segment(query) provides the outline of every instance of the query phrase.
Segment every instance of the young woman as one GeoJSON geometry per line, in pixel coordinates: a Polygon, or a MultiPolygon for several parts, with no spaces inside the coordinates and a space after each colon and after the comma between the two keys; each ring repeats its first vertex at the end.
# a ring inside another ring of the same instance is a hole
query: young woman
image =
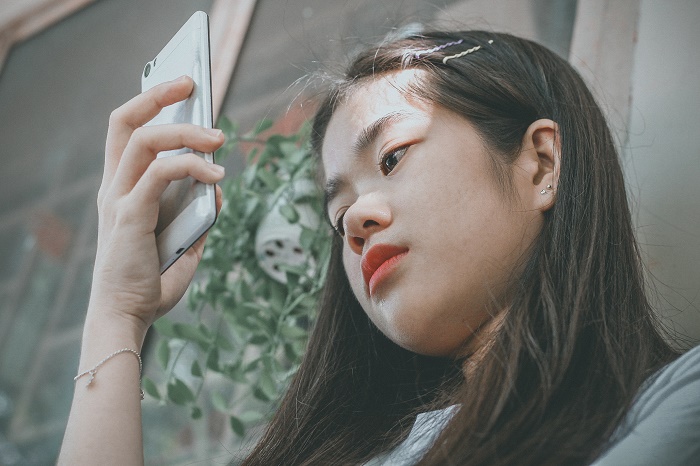
{"type": "MultiPolygon", "coordinates": [[[[257,465],[360,464],[700,464],[700,351],[696,348],[680,357],[663,339],[645,294],[643,273],[635,240],[618,157],[605,119],[580,77],[566,62],[540,45],[505,34],[470,31],[425,34],[378,46],[357,57],[342,80],[336,81],[315,117],[313,148],[320,157],[327,198],[327,216],[336,231],[327,285],[305,359],[262,440],[244,463],[257,465]]],[[[210,151],[223,143],[221,135],[192,127],[141,127],[164,106],[187,97],[192,83],[185,78],[140,95],[113,113],[107,143],[104,183],[99,193],[100,235],[91,300],[86,321],[80,372],[88,370],[120,348],[140,349],[146,329],[182,296],[203,248],[202,241],[160,278],[153,237],[158,197],[170,180],[191,176],[208,183],[219,181],[224,173],[192,156],[153,161],[158,151],[181,146],[210,151]]],[[[138,387],[139,367],[135,357],[120,353],[99,366],[99,381],[90,387],[78,382],[60,463],[136,464],[143,461],[138,387]]]]}

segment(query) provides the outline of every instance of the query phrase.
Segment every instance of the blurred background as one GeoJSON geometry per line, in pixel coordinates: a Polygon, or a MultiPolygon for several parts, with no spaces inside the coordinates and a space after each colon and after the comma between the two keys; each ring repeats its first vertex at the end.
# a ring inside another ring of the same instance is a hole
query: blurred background
{"type": "MultiPolygon", "coordinates": [[[[140,91],[140,71],[196,9],[210,13],[215,107],[246,130],[262,117],[276,119],[278,131],[293,130],[311,114],[313,96],[319,92],[311,75],[340,67],[357,48],[419,24],[506,31],[534,39],[569,59],[589,81],[610,119],[621,149],[638,234],[653,285],[654,301],[666,324],[680,334],[686,346],[700,341],[700,124],[696,114],[700,105],[699,2],[693,0],[65,0],[1,0],[0,11],[0,465],[55,463],[69,409],[84,315],[88,301],[97,231],[96,195],[101,176],[107,122],[110,112],[140,91]]],[[[209,415],[192,422],[187,411],[146,398],[143,404],[147,464],[227,464],[239,457],[251,441],[241,442],[219,417],[209,415]]],[[[144,356],[145,372],[157,381],[160,370],[147,346],[144,356]]],[[[235,154],[224,161],[230,176],[241,169],[242,158],[235,154]]],[[[187,312],[182,304],[173,312],[187,312]]]]}

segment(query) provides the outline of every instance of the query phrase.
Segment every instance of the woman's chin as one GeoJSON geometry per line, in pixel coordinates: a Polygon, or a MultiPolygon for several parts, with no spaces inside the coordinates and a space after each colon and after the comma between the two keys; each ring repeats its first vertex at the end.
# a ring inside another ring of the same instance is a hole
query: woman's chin
{"type": "Polygon", "coordinates": [[[427,356],[444,357],[451,357],[458,353],[469,335],[461,332],[457,333],[435,331],[436,327],[425,323],[418,319],[412,319],[408,316],[398,317],[396,321],[387,321],[377,324],[379,328],[391,341],[405,349],[415,353],[427,356]]]}

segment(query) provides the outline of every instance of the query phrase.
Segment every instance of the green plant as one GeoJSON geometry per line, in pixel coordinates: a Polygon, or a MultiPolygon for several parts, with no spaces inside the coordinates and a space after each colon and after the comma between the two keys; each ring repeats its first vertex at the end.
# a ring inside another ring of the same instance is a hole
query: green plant
{"type": "Polygon", "coordinates": [[[268,120],[261,121],[251,132],[240,135],[238,125],[223,117],[218,125],[226,134],[227,142],[217,155],[218,159],[244,144],[251,147],[245,168],[241,174],[222,183],[224,203],[216,223],[210,232],[201,265],[188,295],[189,307],[193,314],[192,323],[176,322],[167,318],[161,319],[154,325],[161,336],[156,352],[158,359],[167,372],[165,390],[160,390],[152,380],[144,378],[144,390],[152,397],[189,407],[193,418],[202,417],[201,404],[208,402],[216,410],[229,416],[231,428],[239,435],[244,435],[246,426],[264,419],[296,370],[305,347],[320,289],[325,277],[329,253],[329,228],[320,220],[322,213],[322,197],[314,182],[316,167],[308,146],[309,124],[304,125],[297,133],[290,135],[273,134],[261,137],[273,124],[268,120]],[[301,259],[295,263],[277,265],[277,280],[262,268],[260,247],[256,248],[256,235],[262,222],[271,212],[297,228],[301,259]],[[198,349],[198,357],[194,358],[186,376],[174,369],[184,349],[193,346],[198,349]],[[213,373],[223,376],[226,382],[203,396],[204,380],[213,373]],[[246,410],[241,409],[240,403],[247,403],[246,410]]]}

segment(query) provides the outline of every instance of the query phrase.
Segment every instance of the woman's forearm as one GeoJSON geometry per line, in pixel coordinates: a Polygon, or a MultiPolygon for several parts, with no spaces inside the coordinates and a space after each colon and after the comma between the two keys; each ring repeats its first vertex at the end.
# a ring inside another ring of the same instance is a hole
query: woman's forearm
{"type": "MultiPolygon", "coordinates": [[[[97,369],[92,382],[88,385],[90,374],[84,375],[76,381],[73,401],[58,464],[67,465],[99,464],[104,465],[138,465],[143,463],[139,360],[132,352],[123,352],[112,357],[97,369]]],[[[89,312],[84,331],[78,374],[89,370],[109,355],[123,348],[129,348],[140,353],[144,335],[142,330],[126,321],[111,321],[92,319],[89,312]]]]}

